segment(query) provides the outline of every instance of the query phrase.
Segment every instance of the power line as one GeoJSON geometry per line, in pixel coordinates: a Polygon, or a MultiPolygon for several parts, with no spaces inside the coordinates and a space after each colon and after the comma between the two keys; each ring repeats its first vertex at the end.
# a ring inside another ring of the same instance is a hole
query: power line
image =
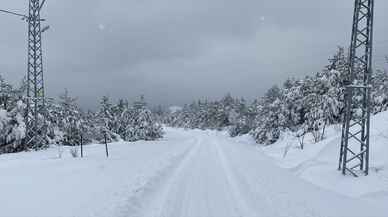
{"type": "Polygon", "coordinates": [[[0,9],[0,13],[1,12],[17,16],[22,17],[25,19],[29,19],[27,18],[29,17],[23,14],[18,13],[6,10],[4,10],[0,9]]]}
{"type": "Polygon", "coordinates": [[[41,11],[41,10],[44,5],[46,1],[47,0],[42,0],[42,1],[39,7],[39,11],[41,11]]]}

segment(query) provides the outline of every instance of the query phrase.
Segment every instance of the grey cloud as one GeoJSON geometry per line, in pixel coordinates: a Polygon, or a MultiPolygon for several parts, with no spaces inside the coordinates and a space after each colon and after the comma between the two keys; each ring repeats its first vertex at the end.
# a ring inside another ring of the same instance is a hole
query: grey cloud
{"type": "MultiPolygon", "coordinates": [[[[353,1],[337,0],[322,1],[300,0],[293,1],[277,0],[245,0],[241,1],[229,0],[112,0],[108,1],[96,0],[47,0],[47,5],[43,13],[52,27],[44,36],[46,79],[47,92],[52,96],[57,96],[65,87],[79,97],[83,107],[94,107],[100,96],[106,93],[116,99],[120,97],[133,99],[140,94],[145,94],[151,103],[182,104],[199,97],[219,97],[228,92],[251,99],[260,95],[270,86],[292,76],[301,76],[321,70],[338,45],[347,46],[350,35],[353,1]]],[[[25,75],[26,24],[15,18],[0,14],[0,26],[7,31],[0,35],[0,72],[7,78],[16,82],[25,75]]],[[[382,20],[386,20],[387,1],[379,1],[376,7],[376,41],[382,41],[388,32],[382,20]]],[[[26,11],[26,0],[2,0],[1,8],[26,11]]],[[[376,58],[383,56],[388,45],[378,42],[376,48],[376,58]]],[[[381,65],[381,60],[375,63],[381,65]]]]}

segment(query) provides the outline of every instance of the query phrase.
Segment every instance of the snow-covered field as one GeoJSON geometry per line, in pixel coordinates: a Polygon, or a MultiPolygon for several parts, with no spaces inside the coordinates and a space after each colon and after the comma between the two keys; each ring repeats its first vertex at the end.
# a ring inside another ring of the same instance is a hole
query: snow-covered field
{"type": "Polygon", "coordinates": [[[306,144],[304,152],[296,148],[297,142],[291,137],[286,137],[272,147],[258,148],[249,137],[230,138],[224,133],[218,132],[193,130],[189,131],[167,128],[165,138],[156,142],[118,143],[109,144],[111,157],[105,158],[105,149],[103,145],[85,146],[85,158],[72,158],[68,149],[64,151],[62,158],[58,158],[58,151],[56,147],[45,151],[4,155],[0,156],[0,216],[9,217],[25,217],[29,216],[44,217],[144,217],[270,217],[283,216],[287,217],[320,216],[387,216],[388,167],[388,138],[388,112],[373,118],[372,161],[373,170],[370,176],[356,179],[352,177],[344,177],[336,170],[338,154],[338,134],[335,127],[331,128],[326,140],[318,144],[306,144]]]}

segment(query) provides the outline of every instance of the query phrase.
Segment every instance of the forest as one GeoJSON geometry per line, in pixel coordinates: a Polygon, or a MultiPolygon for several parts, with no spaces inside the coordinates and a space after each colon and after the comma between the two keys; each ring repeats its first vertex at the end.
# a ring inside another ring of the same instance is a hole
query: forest
{"type": "MultiPolygon", "coordinates": [[[[227,130],[232,137],[247,134],[252,135],[258,144],[270,145],[276,142],[283,132],[290,132],[303,141],[305,134],[311,134],[317,143],[325,138],[325,130],[328,125],[341,123],[344,110],[344,88],[349,79],[348,56],[344,49],[340,46],[323,70],[301,78],[289,78],[281,85],[274,85],[262,96],[252,102],[227,94],[220,100],[199,99],[174,110],[169,110],[167,105],[153,106],[148,106],[144,96],[131,103],[123,98],[114,103],[107,95],[100,98],[98,111],[85,111],[80,108],[76,97],[71,96],[70,91],[66,90],[56,99],[46,98],[46,115],[40,117],[40,123],[45,131],[45,142],[34,147],[24,146],[26,105],[24,94],[26,87],[26,82],[22,81],[20,85],[14,86],[1,78],[0,83],[1,94],[0,99],[0,153],[9,153],[47,148],[51,145],[77,146],[82,142],[86,144],[107,142],[122,141],[156,140],[163,137],[163,126],[191,129],[198,129],[227,130]]],[[[388,102],[388,72],[384,69],[374,71],[372,78],[373,91],[371,109],[374,114],[387,110],[388,102]]]]}

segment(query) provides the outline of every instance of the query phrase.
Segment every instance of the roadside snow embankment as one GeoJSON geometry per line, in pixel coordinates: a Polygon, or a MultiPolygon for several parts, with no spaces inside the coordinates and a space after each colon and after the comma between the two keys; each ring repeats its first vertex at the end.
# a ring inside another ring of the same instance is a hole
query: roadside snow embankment
{"type": "MultiPolygon", "coordinates": [[[[337,170],[338,166],[341,134],[341,126],[338,125],[329,127],[324,140],[318,143],[313,143],[313,139],[309,134],[304,141],[304,150],[301,150],[298,138],[290,134],[284,134],[278,142],[270,146],[261,146],[260,148],[264,153],[272,158],[281,167],[286,168],[292,171],[298,176],[310,182],[323,188],[343,194],[348,196],[371,199],[376,199],[376,201],[388,201],[388,112],[384,112],[372,117],[371,124],[370,157],[370,175],[357,178],[350,176],[344,176],[337,170]]],[[[255,142],[247,137],[235,138],[240,142],[249,143],[253,144],[255,142]]]]}
{"type": "Polygon", "coordinates": [[[169,167],[177,163],[189,151],[193,139],[186,137],[178,130],[169,129],[168,137],[160,141],[128,143],[122,142],[109,144],[110,158],[105,158],[105,145],[89,145],[84,147],[85,153],[85,158],[72,158],[69,152],[70,148],[64,148],[63,157],[58,159],[58,148],[51,148],[45,151],[0,155],[0,171],[1,177],[0,181],[1,191],[0,197],[1,211],[0,216],[9,217],[25,217],[29,216],[50,217],[54,216],[61,217],[114,216],[117,211],[123,204],[127,204],[130,199],[147,187],[149,181],[156,179],[169,167]]]}

